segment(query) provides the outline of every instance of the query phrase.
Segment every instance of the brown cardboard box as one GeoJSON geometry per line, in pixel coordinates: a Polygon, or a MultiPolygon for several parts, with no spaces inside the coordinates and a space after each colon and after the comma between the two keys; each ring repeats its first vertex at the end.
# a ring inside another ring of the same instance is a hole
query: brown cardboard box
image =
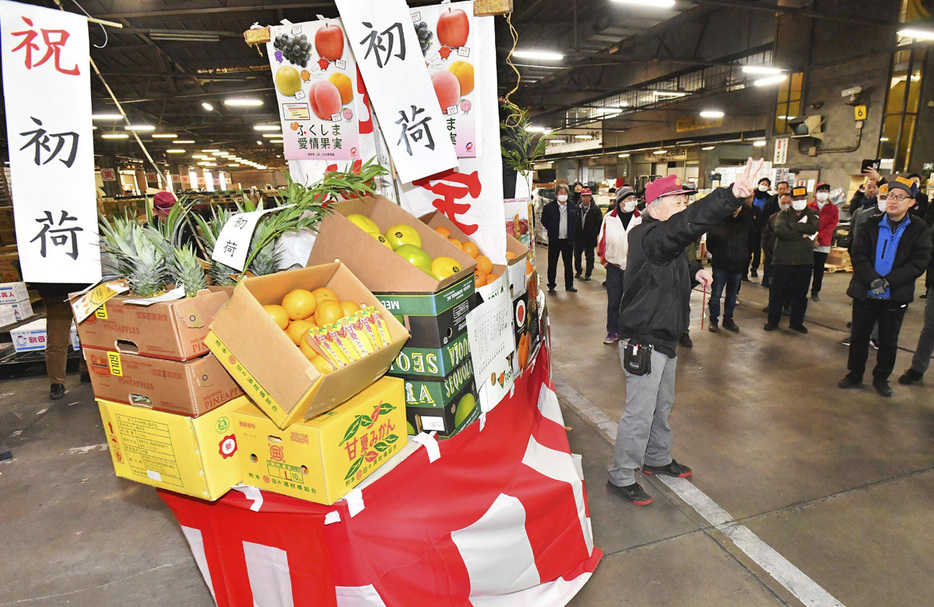
{"type": "Polygon", "coordinates": [[[82,344],[86,347],[178,361],[188,360],[206,354],[209,348],[203,343],[209,331],[210,322],[229,298],[229,290],[203,290],[195,297],[143,306],[124,303],[129,297],[115,297],[107,301],[94,313],[78,325],[79,336],[82,344]]]}
{"type": "MultiPolygon", "coordinates": [[[[424,223],[433,230],[439,227],[443,227],[449,230],[456,239],[463,243],[472,239],[456,226],[457,225],[441,212],[435,211],[421,216],[418,219],[424,223]]],[[[492,273],[498,276],[502,276],[506,269],[506,266],[502,264],[493,264],[493,269],[492,273]]],[[[489,257],[488,252],[480,248],[480,253],[489,257]]]]}
{"type": "Polygon", "coordinates": [[[8,253],[0,252],[0,282],[18,282],[22,280],[21,276],[18,253],[15,252],[15,245],[13,251],[8,253]]]}
{"type": "Polygon", "coordinates": [[[217,408],[233,399],[243,395],[243,391],[212,354],[182,362],[89,348],[85,348],[84,354],[96,398],[111,401],[143,406],[158,410],[195,417],[217,408]]]}
{"type": "Polygon", "coordinates": [[[0,229],[0,244],[7,245],[16,245],[16,237],[14,229],[10,228],[11,229],[0,229]]]}
{"type": "Polygon", "coordinates": [[[14,221],[13,206],[0,207],[0,230],[14,230],[14,221]]]}
{"type": "Polygon", "coordinates": [[[373,293],[434,293],[473,273],[476,264],[474,260],[451,244],[443,237],[387,198],[380,196],[371,196],[365,198],[345,201],[334,206],[334,212],[328,214],[323,221],[307,265],[323,264],[339,259],[373,293]],[[407,224],[419,233],[422,241],[422,249],[432,257],[445,256],[455,259],[460,265],[461,271],[440,281],[435,279],[406,261],[347,219],[346,216],[355,213],[365,215],[375,222],[382,232],[397,224],[407,224]]]}
{"type": "MultiPolygon", "coordinates": [[[[409,337],[409,333],[343,263],[332,263],[243,280],[235,289],[230,299],[211,324],[207,345],[255,403],[282,429],[293,423],[319,415],[346,401],[384,375],[409,337]],[[322,376],[263,309],[262,305],[279,304],[287,293],[297,288],[312,290],[323,286],[333,289],[340,298],[377,308],[387,326],[392,341],[389,346],[341,369],[322,376]]],[[[367,235],[378,247],[386,248],[367,235]]]]}

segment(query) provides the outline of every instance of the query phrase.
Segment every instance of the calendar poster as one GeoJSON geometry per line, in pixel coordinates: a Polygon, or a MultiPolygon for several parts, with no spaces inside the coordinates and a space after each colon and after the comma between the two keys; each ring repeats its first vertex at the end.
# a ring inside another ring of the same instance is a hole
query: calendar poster
{"type": "Polygon", "coordinates": [[[495,407],[511,390],[514,380],[515,341],[512,321],[513,309],[512,301],[508,296],[493,297],[467,314],[467,329],[471,346],[470,351],[480,398],[481,409],[485,412],[495,407]]]}

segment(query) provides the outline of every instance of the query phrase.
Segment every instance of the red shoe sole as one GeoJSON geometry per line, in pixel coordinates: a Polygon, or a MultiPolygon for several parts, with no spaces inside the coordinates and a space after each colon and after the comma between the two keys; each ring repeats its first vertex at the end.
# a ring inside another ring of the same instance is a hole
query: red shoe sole
{"type": "MultiPolygon", "coordinates": [[[[693,471],[689,471],[691,472],[684,473],[676,476],[678,478],[687,478],[693,475],[693,471]]],[[[642,472],[644,475],[648,475],[652,476],[657,475],[656,473],[643,469],[642,472]]],[[[674,476],[676,475],[665,475],[668,476],[674,476]]]]}
{"type": "Polygon", "coordinates": [[[646,506],[651,504],[652,500],[650,499],[648,500],[641,500],[639,501],[633,500],[630,502],[637,506],[646,506]]]}

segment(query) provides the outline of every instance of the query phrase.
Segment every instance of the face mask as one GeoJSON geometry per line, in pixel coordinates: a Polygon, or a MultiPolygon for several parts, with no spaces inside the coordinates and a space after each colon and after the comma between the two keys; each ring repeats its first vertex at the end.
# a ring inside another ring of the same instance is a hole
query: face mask
{"type": "Polygon", "coordinates": [[[560,202],[566,202],[568,198],[568,194],[558,194],[556,199],[560,202]]]}
{"type": "Polygon", "coordinates": [[[624,213],[630,213],[634,211],[637,205],[637,200],[628,200],[623,202],[622,206],[624,213]]]}
{"type": "Polygon", "coordinates": [[[768,190],[768,186],[763,184],[758,186],[758,190],[761,192],[767,192],[768,190]]]}
{"type": "Polygon", "coordinates": [[[886,210],[886,200],[880,198],[877,202],[877,207],[879,211],[884,213],[886,210]]]}
{"type": "Polygon", "coordinates": [[[792,208],[796,211],[801,211],[805,209],[807,205],[807,201],[803,200],[792,201],[792,208]]]}
{"type": "Polygon", "coordinates": [[[829,192],[820,192],[816,193],[816,200],[820,202],[824,202],[828,200],[829,196],[829,192]]]}
{"type": "Polygon", "coordinates": [[[781,212],[782,211],[784,211],[790,208],[791,205],[787,204],[779,204],[781,212]]]}

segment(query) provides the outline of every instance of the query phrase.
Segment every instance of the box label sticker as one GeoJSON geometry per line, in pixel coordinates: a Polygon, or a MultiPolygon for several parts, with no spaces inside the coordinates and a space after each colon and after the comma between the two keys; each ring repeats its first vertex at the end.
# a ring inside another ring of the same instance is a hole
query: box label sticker
{"type": "Polygon", "coordinates": [[[106,304],[102,304],[101,307],[96,310],[95,313],[96,318],[104,320],[108,319],[106,304]]]}
{"type": "Polygon", "coordinates": [[[444,432],[444,420],[442,417],[430,416],[421,416],[422,430],[444,432]]]}
{"type": "Polygon", "coordinates": [[[120,355],[118,352],[107,352],[109,370],[111,375],[121,377],[123,376],[122,369],[122,365],[120,355]]]}

